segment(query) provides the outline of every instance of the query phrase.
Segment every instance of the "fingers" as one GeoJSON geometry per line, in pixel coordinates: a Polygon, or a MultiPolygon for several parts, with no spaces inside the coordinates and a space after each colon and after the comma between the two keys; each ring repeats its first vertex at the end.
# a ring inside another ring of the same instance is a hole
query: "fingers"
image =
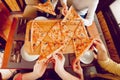
{"type": "Polygon", "coordinates": [[[95,39],[93,43],[93,45],[97,45],[102,44],[102,41],[99,39],[95,39]]]}
{"type": "Polygon", "coordinates": [[[104,45],[102,41],[99,39],[95,39],[93,43],[93,47],[92,47],[94,51],[96,47],[98,50],[100,47],[104,45]]]}
{"type": "Polygon", "coordinates": [[[63,53],[55,53],[54,55],[53,53],[53,58],[55,58],[63,59],[64,57],[63,53]],[[56,57],[56,56],[57,56],[58,57],[56,57]]]}
{"type": "Polygon", "coordinates": [[[93,42],[94,46],[100,45],[100,42],[96,41],[93,42]]]}
{"type": "Polygon", "coordinates": [[[73,62],[73,64],[77,64],[81,61],[78,59],[74,59],[73,62]]]}
{"type": "Polygon", "coordinates": [[[74,59],[73,62],[72,66],[73,68],[74,71],[75,69],[80,67],[80,60],[76,59],[74,59]]]}
{"type": "Polygon", "coordinates": [[[67,14],[68,8],[67,6],[64,6],[62,10],[62,14],[65,16],[67,14]]]}

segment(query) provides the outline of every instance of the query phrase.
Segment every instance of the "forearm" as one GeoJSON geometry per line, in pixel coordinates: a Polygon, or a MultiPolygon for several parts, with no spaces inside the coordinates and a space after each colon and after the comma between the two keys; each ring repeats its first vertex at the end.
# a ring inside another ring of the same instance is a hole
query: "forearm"
{"type": "Polygon", "coordinates": [[[40,77],[42,77],[32,72],[29,73],[27,73],[23,74],[22,79],[23,80],[35,80],[39,78],[40,77]]]}
{"type": "Polygon", "coordinates": [[[35,80],[39,78],[40,76],[37,75],[32,72],[28,73],[23,73],[25,74],[20,73],[16,74],[13,80],[35,80]]]}
{"type": "Polygon", "coordinates": [[[60,0],[62,6],[67,6],[67,0],[60,0]]]}
{"type": "Polygon", "coordinates": [[[115,62],[109,58],[107,60],[103,61],[98,61],[98,62],[102,68],[108,71],[109,72],[120,76],[120,64],[119,64],[115,62]]]}
{"type": "Polygon", "coordinates": [[[84,80],[83,73],[84,72],[78,74],[80,80],[84,80]]]}
{"type": "Polygon", "coordinates": [[[60,76],[62,80],[69,80],[67,79],[72,80],[80,80],[80,79],[72,75],[63,69],[62,71],[61,69],[58,71],[55,72],[59,75],[59,78],[60,76]]]}

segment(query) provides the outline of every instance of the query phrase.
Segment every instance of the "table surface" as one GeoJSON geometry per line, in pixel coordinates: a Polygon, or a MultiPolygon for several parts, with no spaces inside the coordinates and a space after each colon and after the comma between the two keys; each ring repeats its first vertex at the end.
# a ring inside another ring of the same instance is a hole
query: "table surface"
{"type": "MultiPolygon", "coordinates": [[[[28,62],[24,60],[22,58],[20,63],[18,63],[10,62],[11,50],[13,43],[13,41],[20,40],[18,41],[23,41],[24,44],[25,36],[18,37],[21,35],[18,36],[15,37],[17,38],[14,38],[16,33],[16,30],[20,28],[16,26],[19,26],[17,24],[17,20],[15,20],[12,25],[10,33],[8,39],[5,50],[3,62],[2,68],[32,68],[35,62],[36,61],[28,62]]],[[[102,32],[98,31],[98,26],[95,25],[97,24],[99,24],[94,21],[92,25],[88,27],[87,28],[90,34],[90,36],[94,38],[95,37],[96,39],[96,37],[100,38],[101,33],[102,32]]],[[[70,47],[67,53],[69,53],[73,52],[73,48],[74,47],[70,47]],[[70,51],[71,49],[72,51],[70,51]]],[[[68,58],[66,63],[68,67],[69,58],[68,58]]],[[[72,54],[70,55],[66,55],[66,57],[68,57],[72,55],[74,54],[72,54]]],[[[26,28],[24,25],[25,29],[26,29],[26,28]]],[[[22,35],[24,34],[20,34],[22,35]]]]}

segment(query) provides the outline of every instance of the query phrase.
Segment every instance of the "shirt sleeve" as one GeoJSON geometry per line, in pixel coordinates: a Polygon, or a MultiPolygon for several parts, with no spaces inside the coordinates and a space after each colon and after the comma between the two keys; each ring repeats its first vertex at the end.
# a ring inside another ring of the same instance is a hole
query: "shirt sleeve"
{"type": "Polygon", "coordinates": [[[67,0],[60,0],[62,6],[67,5],[67,0]]]}
{"type": "Polygon", "coordinates": [[[120,64],[117,63],[112,60],[113,59],[108,58],[107,60],[103,61],[98,61],[98,62],[102,68],[109,72],[114,74],[120,76],[120,64]]]}
{"type": "Polygon", "coordinates": [[[96,9],[99,2],[99,0],[93,0],[93,2],[89,5],[87,15],[85,19],[83,17],[82,19],[85,25],[88,26],[92,25],[92,21],[93,22],[96,9]]]}

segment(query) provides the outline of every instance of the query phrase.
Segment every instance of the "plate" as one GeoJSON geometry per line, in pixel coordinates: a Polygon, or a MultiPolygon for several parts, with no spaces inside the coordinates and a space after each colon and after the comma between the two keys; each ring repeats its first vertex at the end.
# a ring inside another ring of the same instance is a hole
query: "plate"
{"type": "Polygon", "coordinates": [[[21,49],[21,55],[24,60],[29,61],[33,61],[39,58],[39,55],[29,55],[28,52],[25,51],[24,46],[24,44],[21,49]]]}
{"type": "Polygon", "coordinates": [[[90,64],[94,59],[94,55],[93,51],[90,50],[86,51],[82,56],[81,54],[80,61],[85,64],[90,64]]]}
{"type": "Polygon", "coordinates": [[[33,20],[47,20],[47,18],[42,16],[38,16],[40,17],[37,17],[33,20]]]}

